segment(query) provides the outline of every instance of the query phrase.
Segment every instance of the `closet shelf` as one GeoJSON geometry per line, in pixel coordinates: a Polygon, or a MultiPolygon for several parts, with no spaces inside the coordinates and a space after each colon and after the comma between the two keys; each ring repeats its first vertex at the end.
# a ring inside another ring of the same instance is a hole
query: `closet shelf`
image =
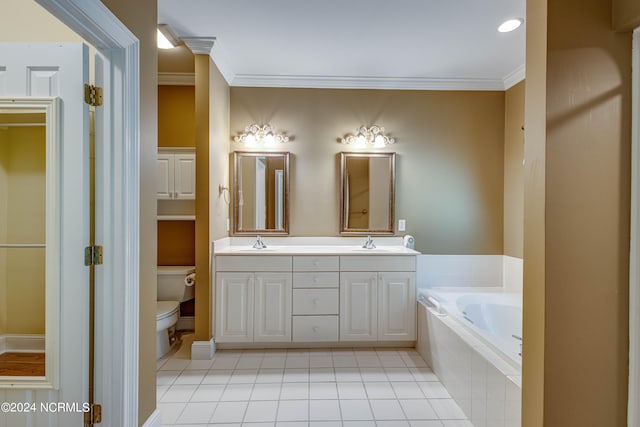
{"type": "Polygon", "coordinates": [[[195,221],[195,215],[158,215],[156,220],[171,221],[195,221]]]}

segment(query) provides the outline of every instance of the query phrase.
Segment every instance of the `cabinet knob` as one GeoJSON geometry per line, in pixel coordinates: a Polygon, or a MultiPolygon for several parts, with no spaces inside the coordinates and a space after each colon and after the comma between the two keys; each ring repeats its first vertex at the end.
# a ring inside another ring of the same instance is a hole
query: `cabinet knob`
{"type": "Polygon", "coordinates": [[[312,300],[313,304],[317,306],[320,300],[318,299],[320,298],[315,298],[312,300]]]}
{"type": "Polygon", "coordinates": [[[316,268],[317,267],[320,265],[320,262],[317,260],[315,260],[313,264],[316,268]]]}
{"type": "Polygon", "coordinates": [[[314,277],[313,282],[315,284],[319,283],[319,279],[318,277],[314,277]]]}
{"type": "Polygon", "coordinates": [[[318,328],[319,327],[315,326],[313,327],[312,328],[313,332],[316,333],[318,332],[318,328]]]}

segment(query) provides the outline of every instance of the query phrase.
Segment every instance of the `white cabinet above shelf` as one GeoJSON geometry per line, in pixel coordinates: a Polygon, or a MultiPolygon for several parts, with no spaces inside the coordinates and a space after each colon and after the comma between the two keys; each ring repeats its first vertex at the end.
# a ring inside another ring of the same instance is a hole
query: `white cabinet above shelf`
{"type": "Polygon", "coordinates": [[[157,200],[194,200],[196,195],[195,180],[195,150],[191,148],[164,148],[159,149],[157,161],[157,200]]]}

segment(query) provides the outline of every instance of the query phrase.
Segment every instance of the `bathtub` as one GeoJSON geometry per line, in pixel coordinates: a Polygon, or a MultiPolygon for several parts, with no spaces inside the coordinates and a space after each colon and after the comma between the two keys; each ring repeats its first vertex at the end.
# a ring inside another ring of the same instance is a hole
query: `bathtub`
{"type": "Polygon", "coordinates": [[[514,367],[521,371],[522,317],[522,297],[521,293],[506,292],[501,288],[428,288],[419,290],[419,301],[425,302],[429,306],[433,306],[439,314],[452,316],[485,344],[489,346],[514,367]]]}
{"type": "Polygon", "coordinates": [[[501,287],[467,288],[453,287],[418,289],[418,335],[417,350],[430,366],[475,427],[520,426],[521,414],[521,366],[522,306],[521,293],[507,292],[501,287]]]}

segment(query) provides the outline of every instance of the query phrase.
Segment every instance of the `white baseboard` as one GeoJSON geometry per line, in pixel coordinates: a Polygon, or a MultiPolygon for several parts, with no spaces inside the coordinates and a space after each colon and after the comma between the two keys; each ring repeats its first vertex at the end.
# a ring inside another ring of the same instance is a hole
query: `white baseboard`
{"type": "Polygon", "coordinates": [[[33,352],[45,352],[45,335],[29,334],[22,335],[14,334],[0,335],[0,354],[7,352],[22,352],[26,353],[33,352]]]}
{"type": "Polygon", "coordinates": [[[158,409],[156,409],[147,419],[143,425],[142,427],[162,427],[162,420],[161,415],[158,409]]]}
{"type": "Polygon", "coordinates": [[[215,343],[213,338],[208,341],[195,341],[192,343],[191,354],[191,360],[212,360],[215,352],[215,343]]]}

